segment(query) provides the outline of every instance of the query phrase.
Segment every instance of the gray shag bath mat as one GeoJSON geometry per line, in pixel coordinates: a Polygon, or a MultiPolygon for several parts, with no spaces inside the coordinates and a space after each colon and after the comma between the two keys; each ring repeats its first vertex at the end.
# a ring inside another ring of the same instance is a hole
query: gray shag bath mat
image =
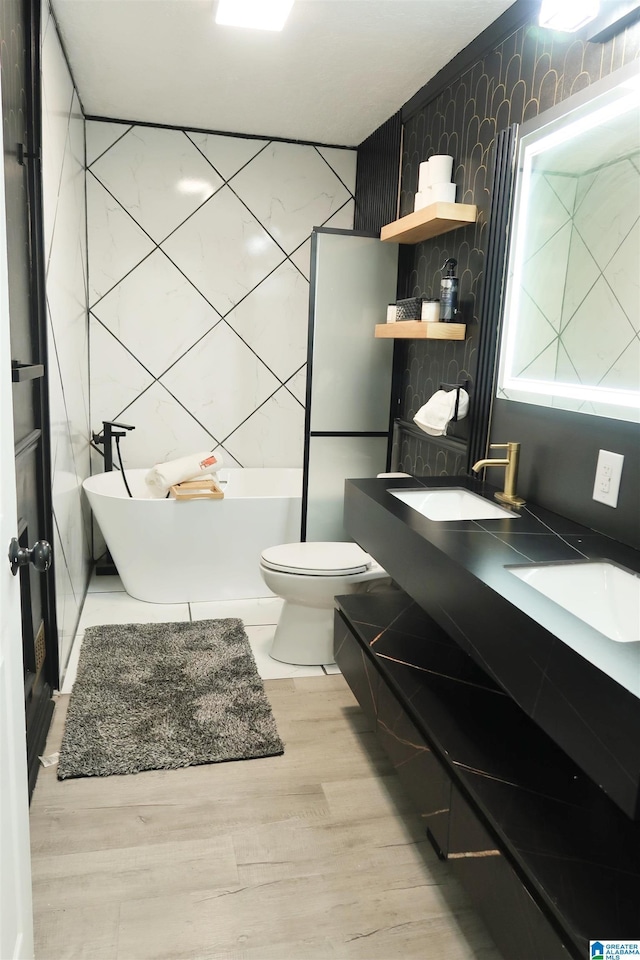
{"type": "Polygon", "coordinates": [[[87,628],[82,644],[77,677],[71,695],[57,771],[59,779],[134,773],[146,770],[182,768],[186,766],[278,755],[284,751],[241,619],[231,619],[155,624],[107,625],[87,628]]]}

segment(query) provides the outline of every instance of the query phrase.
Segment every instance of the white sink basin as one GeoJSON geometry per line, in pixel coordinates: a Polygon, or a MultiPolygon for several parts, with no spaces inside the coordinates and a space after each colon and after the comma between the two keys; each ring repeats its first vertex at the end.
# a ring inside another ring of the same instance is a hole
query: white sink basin
{"type": "Polygon", "coordinates": [[[433,488],[399,489],[387,489],[389,493],[429,519],[439,521],[468,520],[476,520],[506,517],[513,518],[520,515],[463,488],[433,488]]]}
{"type": "Polygon", "coordinates": [[[510,572],[610,639],[620,643],[640,642],[640,576],[609,561],[590,561],[558,562],[507,567],[510,572]]]}

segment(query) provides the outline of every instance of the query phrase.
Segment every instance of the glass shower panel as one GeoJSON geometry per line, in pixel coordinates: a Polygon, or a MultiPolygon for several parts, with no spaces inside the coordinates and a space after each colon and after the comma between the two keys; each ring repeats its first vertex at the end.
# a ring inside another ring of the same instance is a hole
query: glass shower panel
{"type": "Polygon", "coordinates": [[[313,432],[388,431],[389,425],[393,345],[391,340],[374,339],[375,324],[385,322],[387,304],[396,300],[398,245],[381,243],[379,239],[346,232],[318,232],[314,233],[315,253],[311,292],[311,408],[309,429],[313,432]]]}
{"type": "Polygon", "coordinates": [[[382,437],[350,436],[311,437],[309,443],[307,522],[306,539],[310,541],[344,541],[351,540],[343,527],[344,479],[373,477],[385,469],[388,440],[386,435],[382,437]]]}

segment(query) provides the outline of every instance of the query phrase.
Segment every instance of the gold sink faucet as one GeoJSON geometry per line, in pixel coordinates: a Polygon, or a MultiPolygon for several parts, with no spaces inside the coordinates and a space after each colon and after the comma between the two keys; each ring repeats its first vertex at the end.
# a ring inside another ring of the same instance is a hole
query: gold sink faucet
{"type": "Polygon", "coordinates": [[[479,460],[472,467],[473,472],[478,472],[485,467],[504,466],[505,470],[504,490],[495,494],[495,498],[502,503],[512,506],[522,506],[526,501],[516,495],[516,487],[519,459],[520,443],[512,442],[504,444],[490,444],[490,450],[499,449],[505,449],[507,453],[505,458],[492,458],[479,460]]]}

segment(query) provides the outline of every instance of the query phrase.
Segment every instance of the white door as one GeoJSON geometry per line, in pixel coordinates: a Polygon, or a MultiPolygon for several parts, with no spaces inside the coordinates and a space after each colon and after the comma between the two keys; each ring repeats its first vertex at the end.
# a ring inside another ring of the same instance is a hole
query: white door
{"type": "MultiPolygon", "coordinates": [[[[9,541],[17,535],[11,379],[4,176],[0,165],[0,958],[4,960],[27,960],[33,956],[33,935],[28,811],[28,782],[26,756],[25,723],[19,582],[11,573],[8,557],[9,541]]],[[[0,164],[4,155],[0,128],[0,164]]]]}

